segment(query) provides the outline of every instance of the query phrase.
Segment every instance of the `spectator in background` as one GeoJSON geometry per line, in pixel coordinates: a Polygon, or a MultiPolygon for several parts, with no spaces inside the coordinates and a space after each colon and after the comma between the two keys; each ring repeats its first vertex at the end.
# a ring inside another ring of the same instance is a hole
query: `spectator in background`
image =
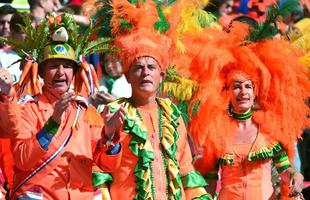
{"type": "MultiPolygon", "coordinates": [[[[17,61],[20,60],[20,56],[19,56],[14,48],[14,47],[4,49],[0,50],[0,68],[6,68],[9,70],[13,77],[14,82],[18,81],[21,74],[20,64],[21,63],[17,61]]],[[[11,38],[12,38],[20,40],[24,40],[26,36],[25,35],[22,31],[19,25],[25,25],[25,24],[23,20],[23,14],[16,12],[13,16],[10,22],[10,32],[11,38]]]]}
{"type": "Polygon", "coordinates": [[[46,14],[50,13],[59,9],[61,5],[59,2],[59,0],[28,0],[28,4],[29,2],[31,16],[33,17],[36,24],[38,24],[46,15],[46,14]]]}
{"type": "Polygon", "coordinates": [[[238,16],[238,15],[233,13],[234,0],[215,0],[213,1],[211,1],[205,8],[205,10],[212,13],[218,18],[218,22],[225,28],[227,28],[229,25],[230,21],[234,18],[238,16]]]}
{"type": "MultiPolygon", "coordinates": [[[[60,8],[56,11],[59,13],[67,13],[72,14],[72,16],[76,23],[82,26],[87,26],[89,23],[89,19],[88,17],[83,15],[83,10],[82,5],[77,4],[73,4],[71,3],[57,8],[60,8]]],[[[59,0],[55,0],[57,1],[59,0]]]]}
{"type": "MultiPolygon", "coordinates": [[[[16,9],[9,5],[5,5],[1,7],[0,8],[0,36],[5,36],[5,37],[10,35],[10,22],[13,15],[13,14],[17,12],[16,9]]],[[[0,41],[0,50],[8,46],[4,43],[1,43],[0,41]]]]}
{"type": "Polygon", "coordinates": [[[127,98],[131,97],[131,85],[127,81],[123,73],[122,69],[122,65],[119,59],[115,55],[111,54],[105,54],[101,56],[103,61],[99,69],[99,81],[100,85],[99,92],[95,94],[91,97],[92,102],[99,112],[102,112],[105,105],[121,97],[125,97],[127,98]]]}
{"type": "MultiPolygon", "coordinates": [[[[2,187],[1,191],[3,196],[8,195],[11,188],[12,188],[13,182],[14,170],[13,172],[14,167],[14,163],[12,153],[10,150],[11,145],[10,138],[0,138],[0,189],[2,187]],[[3,179],[1,181],[1,174],[3,179]],[[2,170],[2,174],[1,173],[2,170]]],[[[8,68],[9,72],[13,77],[14,82],[18,81],[21,74],[20,62],[15,63],[21,58],[15,51],[14,46],[9,48],[1,49],[0,52],[0,68],[8,68]]],[[[21,13],[16,12],[12,17],[10,21],[10,27],[9,25],[10,33],[11,37],[16,39],[25,40],[25,35],[22,31],[18,24],[25,25],[23,18],[21,13]]],[[[1,135],[3,132],[1,129],[1,135]]],[[[0,199],[2,199],[1,196],[0,194],[0,199]]]]}

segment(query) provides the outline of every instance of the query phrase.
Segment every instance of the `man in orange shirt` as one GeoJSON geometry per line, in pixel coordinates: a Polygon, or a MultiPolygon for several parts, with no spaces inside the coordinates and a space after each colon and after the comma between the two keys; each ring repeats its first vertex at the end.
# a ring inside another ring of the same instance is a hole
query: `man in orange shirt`
{"type": "MultiPolygon", "coordinates": [[[[12,199],[90,199],[94,198],[94,188],[92,184],[92,170],[97,167],[93,161],[94,153],[98,145],[98,141],[101,137],[102,124],[102,119],[93,107],[89,106],[85,100],[74,92],[69,90],[72,81],[74,77],[80,75],[81,68],[77,61],[74,49],[68,43],[67,30],[61,27],[52,34],[52,39],[44,49],[39,57],[38,72],[44,81],[44,86],[41,94],[34,96],[27,95],[22,98],[22,104],[18,103],[12,85],[12,79],[8,71],[4,69],[0,70],[0,90],[1,100],[0,104],[1,122],[1,128],[6,131],[5,133],[12,136],[12,151],[16,167],[15,175],[11,195],[12,199]]],[[[25,83],[25,87],[36,86],[32,82],[34,77],[36,64],[36,60],[30,60],[32,77],[28,78],[30,74],[26,74],[25,83]]],[[[103,160],[105,156],[105,151],[100,151],[100,156],[103,160]]],[[[23,73],[27,73],[25,69],[28,64],[25,64],[23,73]]],[[[24,62],[30,62],[28,57],[24,62]]],[[[104,169],[104,162],[101,167],[104,169]]]]}
{"type": "MultiPolygon", "coordinates": [[[[183,121],[177,108],[169,99],[157,98],[156,95],[160,82],[164,80],[165,70],[169,64],[169,56],[170,40],[165,36],[142,28],[127,35],[116,37],[115,44],[123,50],[118,53],[123,64],[126,78],[132,87],[132,95],[129,99],[123,98],[109,104],[105,109],[103,113],[105,121],[105,136],[106,140],[102,142],[109,146],[114,146],[110,153],[116,155],[118,162],[110,163],[110,168],[107,168],[113,178],[110,188],[111,200],[128,199],[203,199],[212,199],[203,187],[207,185],[199,173],[195,171],[192,165],[192,157],[187,139],[187,132],[183,121]]],[[[99,160],[99,164],[107,161],[105,160],[99,160]]]]}

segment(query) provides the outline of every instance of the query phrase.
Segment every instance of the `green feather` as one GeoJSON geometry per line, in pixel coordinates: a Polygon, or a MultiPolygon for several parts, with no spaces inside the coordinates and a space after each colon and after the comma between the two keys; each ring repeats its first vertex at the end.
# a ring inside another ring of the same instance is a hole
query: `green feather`
{"type": "Polygon", "coordinates": [[[109,44],[102,44],[95,46],[96,47],[89,49],[86,53],[85,51],[86,55],[87,55],[99,52],[105,52],[109,53],[110,52],[114,52],[115,50],[115,48],[109,44]]]}
{"type": "Polygon", "coordinates": [[[284,18],[288,16],[291,12],[297,10],[299,7],[299,0],[287,0],[283,5],[279,6],[278,4],[270,6],[267,15],[266,19],[264,23],[260,23],[256,29],[251,30],[251,31],[247,39],[254,42],[269,38],[271,38],[278,32],[278,28],[276,22],[280,17],[284,18]]]}
{"type": "MultiPolygon", "coordinates": [[[[81,55],[85,55],[84,56],[91,54],[88,52],[92,52],[92,49],[96,49],[101,46],[109,45],[109,43],[113,40],[110,38],[100,38],[94,41],[89,42],[86,47],[85,47],[81,53],[81,55]]],[[[111,45],[110,46],[111,48],[111,45]]]]}
{"type": "Polygon", "coordinates": [[[163,12],[161,7],[161,3],[156,1],[157,5],[157,10],[159,18],[157,22],[155,22],[154,26],[155,30],[159,30],[162,33],[164,33],[168,31],[170,27],[170,25],[163,12]]]}

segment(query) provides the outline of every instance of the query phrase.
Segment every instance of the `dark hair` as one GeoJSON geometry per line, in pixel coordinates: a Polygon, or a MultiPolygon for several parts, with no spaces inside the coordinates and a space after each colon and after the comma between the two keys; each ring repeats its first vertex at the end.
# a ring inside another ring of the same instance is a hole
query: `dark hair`
{"type": "Polygon", "coordinates": [[[28,3],[30,7],[30,10],[32,10],[37,7],[39,6],[39,1],[41,0],[28,0],[28,3]]]}
{"type": "Polygon", "coordinates": [[[212,0],[207,4],[208,5],[204,7],[204,10],[212,13],[217,13],[222,4],[226,3],[226,2],[230,0],[212,0]]]}
{"type": "Polygon", "coordinates": [[[65,12],[71,14],[82,15],[82,6],[74,5],[67,5],[58,10],[60,12],[65,12]]]}
{"type": "Polygon", "coordinates": [[[258,26],[258,22],[254,19],[248,16],[246,16],[242,15],[244,16],[239,16],[233,19],[232,22],[235,21],[237,21],[245,23],[249,25],[250,27],[255,28],[258,26]]]}
{"type": "Polygon", "coordinates": [[[0,15],[2,15],[13,14],[17,12],[17,10],[10,5],[7,4],[0,7],[0,15]]]}
{"type": "Polygon", "coordinates": [[[19,25],[19,24],[24,26],[26,25],[24,21],[23,16],[27,15],[25,14],[27,13],[22,13],[16,12],[12,17],[10,23],[10,30],[18,33],[22,31],[19,25]]]}

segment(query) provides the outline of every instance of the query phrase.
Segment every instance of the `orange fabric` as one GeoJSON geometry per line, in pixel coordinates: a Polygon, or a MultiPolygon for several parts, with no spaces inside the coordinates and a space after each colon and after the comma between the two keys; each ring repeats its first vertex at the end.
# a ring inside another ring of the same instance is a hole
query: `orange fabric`
{"type": "MultiPolygon", "coordinates": [[[[120,139],[122,146],[122,151],[118,154],[120,161],[118,165],[111,163],[111,167],[113,179],[110,189],[111,198],[116,200],[121,199],[133,199],[136,193],[135,191],[136,187],[134,169],[137,163],[138,159],[131,151],[129,148],[129,144],[131,140],[132,136],[122,131],[120,139]]],[[[157,103],[148,106],[138,107],[138,110],[148,130],[148,139],[153,147],[154,155],[154,161],[152,162],[155,188],[155,199],[167,199],[166,192],[166,187],[167,185],[162,156],[159,145],[158,124],[158,116],[157,103]]],[[[191,163],[192,162],[192,158],[189,146],[187,140],[186,128],[182,120],[179,120],[180,124],[178,128],[179,138],[177,142],[178,149],[176,156],[179,162],[180,170],[180,175],[190,173],[194,169],[191,163]]],[[[186,190],[182,192],[182,199],[185,199],[185,195],[190,197],[195,190],[186,190]]]]}
{"type": "Polygon", "coordinates": [[[260,110],[253,112],[253,120],[259,125],[262,131],[281,143],[286,150],[291,159],[294,151],[293,145],[297,138],[299,138],[303,128],[309,126],[309,121],[306,117],[309,113],[309,109],[305,101],[308,97],[310,93],[310,83],[307,74],[307,68],[300,63],[292,48],[284,41],[275,39],[273,40],[266,40],[256,43],[248,43],[245,46],[244,39],[248,34],[248,26],[239,22],[234,22],[229,33],[206,29],[203,36],[207,35],[210,39],[196,51],[200,53],[193,60],[189,68],[193,80],[199,82],[199,88],[194,97],[190,105],[194,105],[198,99],[200,103],[200,109],[192,118],[190,126],[190,132],[197,145],[202,147],[206,147],[204,157],[205,164],[209,169],[215,165],[213,157],[214,154],[222,154],[225,150],[226,144],[232,140],[232,132],[227,130],[233,130],[236,126],[236,122],[227,115],[227,107],[230,101],[229,84],[234,71],[238,70],[248,75],[255,86],[256,102],[260,107],[260,110]],[[270,54],[266,53],[266,49],[270,52],[278,52],[275,54],[270,54]],[[210,149],[213,156],[209,156],[210,149]]]}
{"type": "MultiPolygon", "coordinates": [[[[246,144],[236,144],[230,145],[227,149],[226,154],[233,156],[234,160],[232,165],[221,165],[219,172],[221,180],[220,181],[221,185],[218,199],[236,199],[236,200],[240,199],[247,200],[245,199],[262,200],[266,200],[270,198],[273,192],[273,189],[271,181],[271,158],[264,159],[253,161],[252,162],[248,161],[248,154],[251,148],[252,143],[248,143],[246,144]]],[[[261,147],[266,147],[271,142],[269,137],[265,134],[259,133],[257,138],[253,145],[252,151],[257,151],[261,147]]],[[[203,167],[205,164],[203,159],[200,159],[195,162],[195,166],[197,165],[202,173],[208,173],[212,174],[217,173],[216,169],[206,171],[203,167]]],[[[283,192],[281,192],[282,196],[283,199],[285,196],[283,192]]]]}
{"type": "Polygon", "coordinates": [[[264,134],[259,133],[256,140],[252,143],[239,144],[234,144],[228,147],[226,153],[234,156],[234,160],[232,165],[220,166],[221,188],[218,199],[220,200],[225,199],[232,199],[236,200],[241,199],[245,200],[249,199],[254,200],[268,200],[272,196],[273,190],[271,179],[271,166],[272,158],[261,159],[254,161],[248,161],[248,155],[250,151],[254,151],[262,147],[267,146],[270,142],[268,138],[264,134]],[[251,148],[252,144],[253,144],[252,150],[251,148]]]}
{"type": "MultiPolygon", "coordinates": [[[[42,170],[22,186],[14,195],[13,199],[25,192],[30,191],[34,188],[38,191],[43,192],[43,199],[89,199],[93,198],[94,191],[93,190],[91,177],[93,163],[92,162],[93,157],[92,148],[100,137],[101,132],[101,128],[97,127],[92,127],[84,121],[85,110],[82,110],[77,126],[69,142],[62,152],[50,163],[42,170]]],[[[11,121],[15,121],[12,127],[3,125],[8,132],[12,130],[19,134],[12,141],[12,150],[14,158],[16,162],[16,176],[14,181],[14,187],[29,174],[54,153],[71,129],[74,120],[76,115],[76,107],[72,104],[65,113],[66,121],[60,127],[49,146],[48,152],[42,149],[37,140],[36,135],[42,128],[52,114],[56,99],[45,93],[38,96],[38,102],[30,102],[21,109],[15,101],[9,104],[0,105],[6,107],[7,111],[11,118],[11,121]],[[21,113],[16,115],[11,113],[21,113]]]]}
{"type": "Polygon", "coordinates": [[[13,167],[14,169],[14,163],[13,156],[11,150],[11,143],[10,139],[0,139],[0,168],[6,181],[8,182],[8,188],[12,188],[12,186],[14,174],[13,167]]]}

